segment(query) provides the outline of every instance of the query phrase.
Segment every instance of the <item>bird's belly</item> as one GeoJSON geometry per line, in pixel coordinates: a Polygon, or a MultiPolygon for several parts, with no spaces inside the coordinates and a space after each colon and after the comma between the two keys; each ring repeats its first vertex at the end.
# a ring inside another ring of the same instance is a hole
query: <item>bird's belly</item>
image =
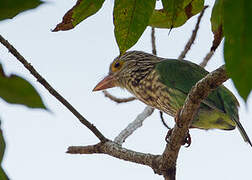
{"type": "Polygon", "coordinates": [[[199,108],[193,120],[192,125],[193,127],[203,129],[217,129],[230,130],[234,129],[236,125],[234,121],[230,118],[230,116],[223,112],[213,109],[199,108]]]}
{"type": "Polygon", "coordinates": [[[168,115],[175,116],[180,107],[182,107],[183,101],[182,104],[177,101],[177,98],[173,99],[166,93],[157,89],[150,89],[148,90],[140,88],[136,91],[132,92],[136,97],[138,99],[147,105],[148,105],[154,108],[158,109],[163,112],[167,113],[168,115]]]}
{"type": "MultiPolygon", "coordinates": [[[[168,94],[167,91],[156,91],[155,94],[149,92],[144,90],[132,92],[138,99],[144,103],[165,113],[174,117],[175,117],[177,112],[183,105],[185,99],[184,95],[174,91],[174,90],[169,89],[168,94]]],[[[192,123],[192,127],[202,129],[216,129],[231,130],[235,128],[235,124],[226,113],[213,109],[205,107],[206,106],[201,106],[197,112],[192,123]]]]}

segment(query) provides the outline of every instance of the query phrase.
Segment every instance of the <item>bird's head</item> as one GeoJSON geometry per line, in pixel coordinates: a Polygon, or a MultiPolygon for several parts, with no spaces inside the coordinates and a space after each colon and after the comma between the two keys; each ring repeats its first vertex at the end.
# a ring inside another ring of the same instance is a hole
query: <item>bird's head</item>
{"type": "Polygon", "coordinates": [[[153,69],[155,63],[160,61],[162,59],[152,55],[144,52],[138,51],[130,51],[128,52],[127,52],[121,56],[116,57],[112,63],[110,65],[109,69],[109,73],[103,80],[99,82],[93,90],[94,91],[104,90],[110,88],[115,87],[119,87],[126,88],[128,84],[133,82],[142,78],[153,69]]]}

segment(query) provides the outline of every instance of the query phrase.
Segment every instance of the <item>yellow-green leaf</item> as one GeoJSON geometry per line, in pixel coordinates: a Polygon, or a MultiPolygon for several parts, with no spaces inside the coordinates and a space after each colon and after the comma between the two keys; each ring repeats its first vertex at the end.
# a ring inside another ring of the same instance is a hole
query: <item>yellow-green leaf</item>
{"type": "Polygon", "coordinates": [[[211,19],[212,31],[214,35],[214,39],[212,44],[211,51],[216,49],[219,45],[223,37],[223,4],[223,0],[216,0],[214,6],[212,10],[211,19]]]}
{"type": "Polygon", "coordinates": [[[96,13],[102,6],[105,0],[78,0],[74,6],[65,14],[61,23],[59,23],[53,31],[54,32],[62,30],[68,30],[73,28],[78,24],[90,16],[96,13]]]}
{"type": "Polygon", "coordinates": [[[223,0],[216,0],[214,6],[212,10],[211,19],[212,31],[213,33],[217,32],[220,26],[222,26],[223,22],[223,0]]]}
{"type": "Polygon", "coordinates": [[[0,0],[0,20],[2,20],[12,18],[18,14],[24,11],[29,10],[35,8],[44,2],[40,1],[41,0],[0,0]]]}
{"type": "Polygon", "coordinates": [[[156,0],[115,0],[113,16],[114,24],[115,28],[114,31],[117,43],[119,47],[121,55],[123,53],[134,45],[138,40],[139,39],[146,28],[149,22],[149,20],[153,12],[155,6],[156,0]]]}
{"type": "MultiPolygon", "coordinates": [[[[170,28],[182,26],[188,19],[202,11],[204,7],[204,0],[193,0],[189,1],[183,1],[182,6],[179,7],[181,8],[169,8],[157,10],[154,10],[149,22],[149,26],[155,27],[158,28],[170,28]]],[[[168,6],[169,4],[165,5],[163,6],[168,6]]],[[[164,5],[164,1],[162,1],[163,3],[164,5]]]]}
{"type": "Polygon", "coordinates": [[[236,88],[241,96],[246,101],[248,96],[252,89],[252,52],[251,48],[252,36],[252,22],[251,18],[252,4],[252,0],[242,0],[236,1],[224,0],[224,37],[225,35],[224,53],[225,61],[228,74],[232,79],[236,88]]]}
{"type": "Polygon", "coordinates": [[[16,75],[10,75],[8,78],[5,74],[1,65],[0,63],[0,97],[4,100],[9,103],[16,104],[20,104],[25,105],[31,108],[41,108],[46,109],[46,108],[40,96],[29,82],[22,78],[16,75]]]}

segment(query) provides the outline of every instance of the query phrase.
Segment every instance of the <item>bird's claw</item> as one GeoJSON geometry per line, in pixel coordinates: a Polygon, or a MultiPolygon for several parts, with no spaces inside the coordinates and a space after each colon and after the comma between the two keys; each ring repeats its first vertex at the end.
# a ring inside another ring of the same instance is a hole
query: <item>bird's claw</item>
{"type": "MultiPolygon", "coordinates": [[[[186,136],[184,140],[183,140],[181,144],[184,145],[186,146],[184,147],[189,147],[190,146],[192,141],[189,131],[188,131],[186,136]]],[[[168,144],[170,142],[169,139],[172,133],[173,129],[174,128],[170,129],[167,133],[166,138],[165,136],[165,140],[168,144]]]]}
{"type": "Polygon", "coordinates": [[[183,142],[182,143],[183,146],[184,144],[187,149],[191,144],[192,141],[191,136],[189,132],[190,131],[188,131],[186,136],[183,142]]]}

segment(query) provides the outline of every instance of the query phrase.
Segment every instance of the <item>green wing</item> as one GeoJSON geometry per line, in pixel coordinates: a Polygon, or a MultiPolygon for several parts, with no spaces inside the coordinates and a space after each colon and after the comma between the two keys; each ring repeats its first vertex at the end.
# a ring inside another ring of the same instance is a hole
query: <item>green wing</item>
{"type": "MultiPolygon", "coordinates": [[[[203,68],[198,65],[191,62],[185,60],[181,61],[173,59],[167,59],[162,61],[156,65],[156,69],[160,76],[160,81],[168,87],[178,90],[184,94],[187,95],[191,89],[193,85],[195,85],[198,81],[204,77],[209,73],[203,68]]],[[[237,111],[238,102],[232,93],[226,88],[223,85],[218,87],[215,91],[211,92],[207,98],[202,102],[211,108],[217,109],[229,115],[232,120],[238,120],[238,109],[237,111]]]]}
{"type": "MultiPolygon", "coordinates": [[[[245,130],[242,125],[239,121],[238,110],[239,103],[235,97],[225,86],[221,85],[209,94],[209,95],[201,104],[200,109],[198,115],[195,120],[196,120],[195,124],[201,123],[203,129],[216,128],[229,130],[233,129],[236,124],[244,140],[252,146],[252,144],[245,130]],[[196,119],[198,118],[198,122],[196,119]]],[[[206,70],[196,64],[185,60],[181,61],[172,59],[167,59],[160,62],[156,65],[156,69],[160,77],[160,81],[169,88],[171,88],[178,92],[178,94],[185,100],[186,96],[194,85],[201,79],[209,73],[206,70]],[[181,95],[182,94],[186,95],[183,98],[181,95]]]]}

